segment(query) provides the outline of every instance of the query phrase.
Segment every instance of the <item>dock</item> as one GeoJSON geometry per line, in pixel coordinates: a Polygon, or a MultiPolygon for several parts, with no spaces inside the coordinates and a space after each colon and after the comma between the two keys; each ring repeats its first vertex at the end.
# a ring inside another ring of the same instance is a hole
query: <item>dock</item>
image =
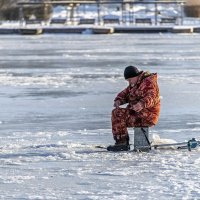
{"type": "Polygon", "coordinates": [[[126,27],[122,26],[118,26],[114,28],[114,32],[117,33],[200,33],[200,26],[183,26],[179,25],[181,26],[128,26],[126,27]]]}
{"type": "Polygon", "coordinates": [[[44,27],[43,29],[43,33],[53,34],[57,33],[74,34],[110,34],[114,33],[114,28],[112,27],[93,26],[89,26],[91,25],[87,26],[64,26],[58,27],[60,26],[54,27],[44,27]]]}
{"type": "Polygon", "coordinates": [[[78,0],[70,1],[72,0],[52,1],[36,1],[32,0],[28,2],[23,0],[17,4],[19,9],[19,21],[18,26],[12,27],[0,25],[0,34],[17,34],[28,35],[51,34],[119,34],[158,33],[166,33],[183,34],[200,33],[200,21],[198,25],[194,24],[190,24],[186,25],[184,15],[183,15],[185,0],[139,0],[135,1],[131,0],[102,0],[94,1],[88,0],[84,1],[78,0]],[[30,19],[25,17],[25,8],[33,6],[44,6],[44,14],[48,5],[54,6],[55,5],[65,6],[66,10],[66,14],[65,18],[54,18],[47,20],[34,18],[30,19]],[[167,10],[169,5],[173,5],[179,13],[171,17],[164,14],[167,10]],[[104,6],[108,9],[112,6],[119,14],[114,16],[105,15],[104,10],[104,6]],[[138,6],[146,7],[145,12],[148,12],[146,16],[139,15],[136,8],[138,6]],[[95,6],[94,16],[87,17],[87,11],[86,7],[95,6]],[[84,11],[84,15],[80,12],[79,7],[84,11]],[[165,9],[160,9],[160,6],[165,9]],[[149,12],[152,15],[148,15],[149,12]]]}
{"type": "Polygon", "coordinates": [[[123,34],[146,33],[176,33],[200,33],[200,25],[198,26],[124,26],[120,25],[112,26],[92,26],[90,25],[80,26],[76,25],[78,26],[47,26],[41,27],[43,26],[37,27],[0,27],[0,34],[16,34],[29,35],[50,34],[116,34],[114,33],[123,34]]]}
{"type": "Polygon", "coordinates": [[[43,33],[43,29],[41,28],[30,28],[26,27],[28,28],[19,28],[19,33],[23,35],[38,35],[43,33]]]}

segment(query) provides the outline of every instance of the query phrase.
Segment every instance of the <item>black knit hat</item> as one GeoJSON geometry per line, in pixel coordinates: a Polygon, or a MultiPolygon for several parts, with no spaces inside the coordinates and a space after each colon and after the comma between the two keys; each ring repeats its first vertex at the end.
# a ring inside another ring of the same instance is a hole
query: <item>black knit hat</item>
{"type": "Polygon", "coordinates": [[[140,70],[136,67],[132,66],[129,66],[125,68],[124,73],[124,78],[126,79],[138,76],[139,75],[143,72],[142,71],[138,71],[140,70]]]}

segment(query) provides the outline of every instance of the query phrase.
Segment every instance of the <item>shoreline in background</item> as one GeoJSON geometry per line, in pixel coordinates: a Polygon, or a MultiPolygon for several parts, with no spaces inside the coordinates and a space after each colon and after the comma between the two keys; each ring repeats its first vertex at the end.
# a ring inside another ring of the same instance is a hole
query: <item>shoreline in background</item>
{"type": "Polygon", "coordinates": [[[112,26],[114,25],[108,26],[86,25],[66,26],[62,25],[56,26],[51,26],[32,25],[28,26],[24,26],[4,27],[0,27],[0,34],[16,34],[29,35],[50,34],[102,34],[123,33],[200,33],[200,25],[178,25],[154,26],[155,25],[147,26],[143,25],[142,27],[141,25],[135,26],[126,26],[120,25],[112,26]]]}

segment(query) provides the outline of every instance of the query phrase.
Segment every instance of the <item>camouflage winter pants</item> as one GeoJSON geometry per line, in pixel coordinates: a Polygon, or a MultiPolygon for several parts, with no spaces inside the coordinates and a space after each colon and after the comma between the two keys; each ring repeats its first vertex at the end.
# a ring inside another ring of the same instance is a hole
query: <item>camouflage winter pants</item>
{"type": "Polygon", "coordinates": [[[143,115],[145,116],[137,115],[139,114],[135,112],[126,108],[114,108],[112,112],[112,131],[114,139],[114,140],[123,141],[129,138],[127,128],[129,127],[133,127],[150,126],[155,125],[146,121],[150,118],[151,118],[152,113],[148,113],[148,115],[147,116],[144,112],[143,115]],[[142,119],[144,117],[147,119],[142,119]]]}
{"type": "Polygon", "coordinates": [[[115,140],[120,140],[122,141],[127,139],[128,137],[128,132],[127,127],[133,127],[137,125],[137,117],[134,115],[130,115],[129,110],[125,108],[114,108],[112,112],[112,130],[113,136],[115,140]]]}

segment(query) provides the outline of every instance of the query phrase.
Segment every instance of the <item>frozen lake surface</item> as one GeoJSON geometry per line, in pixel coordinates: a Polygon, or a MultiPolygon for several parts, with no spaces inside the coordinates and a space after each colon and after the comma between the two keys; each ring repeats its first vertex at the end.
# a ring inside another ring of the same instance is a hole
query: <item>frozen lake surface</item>
{"type": "MultiPolygon", "coordinates": [[[[123,77],[123,70],[128,65],[136,65],[142,69],[158,73],[162,104],[159,124],[150,130],[151,135],[159,134],[161,138],[170,138],[179,142],[186,141],[194,137],[199,139],[200,123],[199,105],[200,99],[200,44],[200,34],[135,34],[125,35],[116,34],[112,35],[60,35],[22,36],[12,35],[0,36],[0,103],[1,107],[0,126],[0,199],[124,199],[200,199],[200,166],[199,149],[191,152],[184,150],[154,150],[149,153],[119,153],[95,152],[94,145],[108,145],[113,143],[111,132],[110,116],[114,97],[127,85],[123,77]]],[[[131,141],[133,139],[133,132],[130,128],[131,141]]]]}

